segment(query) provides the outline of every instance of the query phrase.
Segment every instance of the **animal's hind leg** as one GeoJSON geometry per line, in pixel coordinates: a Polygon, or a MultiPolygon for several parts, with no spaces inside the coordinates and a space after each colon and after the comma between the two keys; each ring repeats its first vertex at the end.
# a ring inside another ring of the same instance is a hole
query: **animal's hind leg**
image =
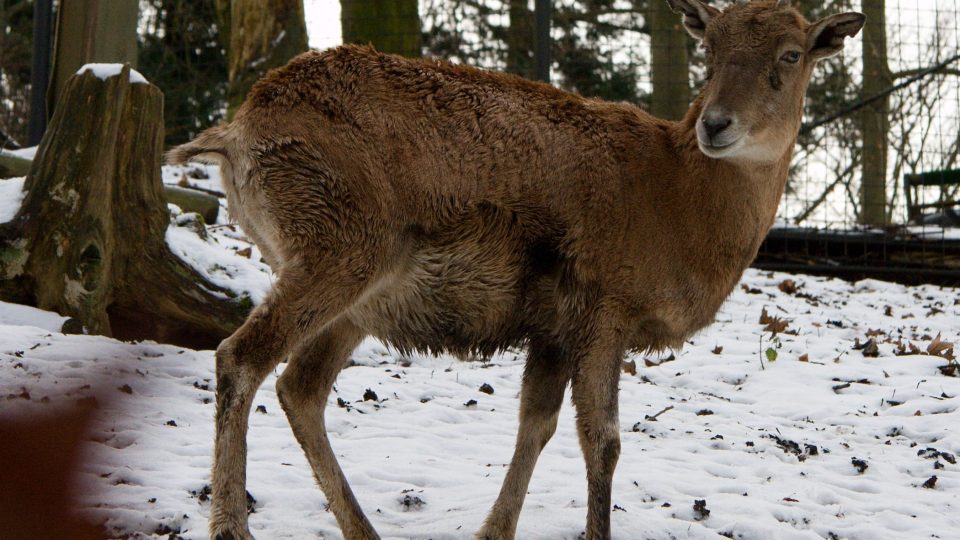
{"type": "Polygon", "coordinates": [[[273,290],[264,303],[256,308],[241,327],[220,345],[216,354],[217,401],[210,529],[210,537],[221,540],[235,540],[252,538],[248,530],[245,488],[247,422],[252,401],[257,389],[271,369],[306,336],[311,335],[341,312],[360,295],[366,284],[363,279],[347,279],[337,260],[317,261],[306,271],[293,267],[284,268],[273,290]],[[316,275],[330,277],[329,285],[318,284],[316,275]]]}
{"type": "Polygon", "coordinates": [[[292,354],[288,365],[277,384],[278,396],[296,437],[304,450],[316,479],[324,493],[346,539],[377,539],[377,534],[365,516],[356,500],[331,447],[325,427],[324,414],[327,398],[337,375],[351,352],[363,337],[362,332],[351,323],[342,318],[331,324],[312,339],[307,341],[292,354]]]}
{"type": "Polygon", "coordinates": [[[519,426],[514,454],[499,495],[481,530],[477,535],[477,539],[512,539],[515,534],[516,525],[530,479],[539,455],[555,431],[566,385],[570,378],[569,363],[560,355],[555,347],[534,343],[530,347],[523,377],[519,426]]]}

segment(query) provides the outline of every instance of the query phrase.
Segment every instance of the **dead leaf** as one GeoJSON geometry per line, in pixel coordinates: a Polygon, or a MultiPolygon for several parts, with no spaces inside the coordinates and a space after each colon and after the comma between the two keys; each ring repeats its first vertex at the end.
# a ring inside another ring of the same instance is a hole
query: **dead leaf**
{"type": "Polygon", "coordinates": [[[807,353],[803,354],[797,359],[801,362],[809,362],[809,358],[807,353]]]}
{"type": "Polygon", "coordinates": [[[934,356],[939,356],[951,360],[955,359],[953,352],[953,343],[942,341],[940,332],[937,335],[927,347],[927,353],[934,356]]]}
{"type": "Polygon", "coordinates": [[[768,331],[774,334],[781,333],[785,332],[788,328],[789,322],[785,320],[778,317],[773,317],[768,324],[764,327],[764,331],[768,331]]]}
{"type": "Polygon", "coordinates": [[[716,355],[720,355],[722,352],[724,347],[717,345],[711,352],[716,355]]]}
{"type": "Polygon", "coordinates": [[[623,371],[631,375],[636,376],[637,372],[637,366],[635,361],[631,360],[630,362],[623,361],[623,371]]]}
{"type": "Polygon", "coordinates": [[[778,289],[782,292],[786,294],[794,294],[797,289],[796,283],[790,279],[786,279],[778,285],[778,289]]]}
{"type": "Polygon", "coordinates": [[[251,256],[252,250],[251,246],[243,249],[237,250],[236,254],[249,259],[251,256]]]}

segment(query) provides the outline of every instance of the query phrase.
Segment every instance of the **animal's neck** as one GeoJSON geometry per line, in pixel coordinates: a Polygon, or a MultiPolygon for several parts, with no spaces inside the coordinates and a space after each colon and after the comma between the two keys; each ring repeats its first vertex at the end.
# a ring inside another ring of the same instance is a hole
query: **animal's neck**
{"type": "Polygon", "coordinates": [[[704,255],[713,254],[711,263],[731,266],[737,276],[752,259],[773,222],[786,181],[793,147],[792,143],[776,162],[764,163],[742,160],[713,159],[704,155],[697,146],[696,125],[702,109],[701,99],[697,98],[683,120],[674,125],[673,142],[683,161],[683,184],[687,195],[686,200],[691,206],[686,214],[691,221],[688,225],[691,232],[701,232],[694,237],[704,240],[704,245],[696,246],[704,255]]]}

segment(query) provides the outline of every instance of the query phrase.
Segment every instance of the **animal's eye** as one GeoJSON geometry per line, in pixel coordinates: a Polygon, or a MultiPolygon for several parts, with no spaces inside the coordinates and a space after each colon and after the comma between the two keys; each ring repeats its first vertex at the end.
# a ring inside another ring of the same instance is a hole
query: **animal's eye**
{"type": "Polygon", "coordinates": [[[781,61],[789,63],[797,63],[801,59],[802,55],[799,51],[788,51],[781,56],[781,61]]]}

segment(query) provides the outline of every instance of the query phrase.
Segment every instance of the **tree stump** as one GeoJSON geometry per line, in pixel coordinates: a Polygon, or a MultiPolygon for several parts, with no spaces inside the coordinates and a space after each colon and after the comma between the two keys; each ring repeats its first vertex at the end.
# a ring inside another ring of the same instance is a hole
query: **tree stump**
{"type": "Polygon", "coordinates": [[[169,251],[164,240],[169,217],[160,175],[163,134],[163,95],[159,89],[143,81],[131,82],[129,66],[124,66],[119,74],[102,79],[90,71],[70,77],[24,184],[27,195],[14,221],[0,225],[0,298],[29,304],[80,319],[90,332],[126,339],[150,339],[199,348],[212,348],[244,321],[250,306],[231,299],[232,293],[210,283],[169,251]]]}

